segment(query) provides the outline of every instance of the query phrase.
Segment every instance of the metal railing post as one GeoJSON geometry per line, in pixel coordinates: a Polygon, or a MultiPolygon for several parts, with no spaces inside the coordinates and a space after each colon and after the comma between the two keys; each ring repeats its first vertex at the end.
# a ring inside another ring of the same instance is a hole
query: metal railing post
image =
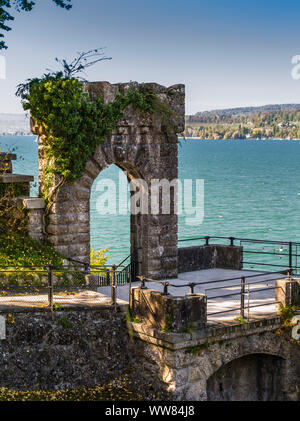
{"type": "Polygon", "coordinates": [[[250,287],[248,283],[247,287],[248,285],[248,291],[247,298],[248,302],[247,306],[248,308],[247,319],[249,322],[250,318],[250,287]]]}
{"type": "Polygon", "coordinates": [[[110,271],[108,268],[106,271],[106,285],[109,286],[111,284],[110,279],[110,271]]]}
{"type": "Polygon", "coordinates": [[[196,295],[194,291],[194,289],[196,285],[195,283],[190,283],[187,285],[190,289],[190,292],[186,295],[191,296],[196,295]]]}
{"type": "Polygon", "coordinates": [[[116,293],[116,266],[114,265],[112,265],[112,275],[111,290],[111,294],[112,304],[115,308],[116,309],[117,298],[116,293]]]}
{"type": "Polygon", "coordinates": [[[241,304],[240,315],[244,320],[245,312],[245,277],[242,277],[241,280],[241,304]]]}
{"type": "Polygon", "coordinates": [[[291,242],[289,242],[289,266],[290,274],[292,274],[293,266],[293,255],[292,257],[293,243],[291,242]]]}
{"type": "Polygon", "coordinates": [[[168,291],[169,283],[170,282],[164,282],[162,283],[164,288],[163,291],[162,295],[170,295],[168,291]]]}
{"type": "Polygon", "coordinates": [[[208,246],[209,245],[209,241],[210,237],[208,236],[204,237],[205,239],[205,245],[208,246]]]}
{"type": "Polygon", "coordinates": [[[89,275],[90,273],[90,265],[88,263],[84,263],[84,275],[89,275]]]}
{"type": "Polygon", "coordinates": [[[234,246],[234,242],[235,238],[233,237],[229,237],[230,242],[230,246],[234,246]]]}
{"type": "Polygon", "coordinates": [[[53,267],[52,265],[48,265],[48,295],[49,307],[52,312],[53,310],[53,274],[52,269],[53,271],[53,267]]]}

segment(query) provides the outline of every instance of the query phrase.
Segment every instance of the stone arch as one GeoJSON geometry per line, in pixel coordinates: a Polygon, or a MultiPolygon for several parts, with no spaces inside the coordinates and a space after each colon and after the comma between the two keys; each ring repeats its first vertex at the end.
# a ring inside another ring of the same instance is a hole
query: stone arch
{"type": "MultiPolygon", "coordinates": [[[[114,132],[105,139],[104,145],[98,146],[92,158],[86,163],[85,172],[79,180],[59,188],[49,216],[49,223],[47,227],[47,237],[54,247],[64,255],[85,262],[89,262],[90,244],[90,206],[89,202],[92,184],[101,171],[113,164],[127,172],[129,179],[143,179],[149,185],[152,179],[166,179],[170,181],[178,177],[178,161],[177,157],[178,141],[177,133],[181,133],[184,128],[184,85],[175,85],[168,88],[155,84],[147,84],[173,111],[174,129],[167,128],[157,114],[138,115],[131,106],[125,110],[124,117],[114,132]]],[[[176,277],[178,269],[177,230],[177,217],[174,206],[172,214],[144,215],[131,215],[131,228],[132,248],[139,248],[140,272],[147,276],[157,279],[176,277]]],[[[118,91],[126,92],[130,84],[120,84],[112,85],[107,82],[94,82],[86,84],[86,88],[92,100],[96,98],[101,94],[105,102],[110,102],[118,91]]],[[[44,157],[43,153],[45,137],[39,133],[39,128],[32,125],[32,132],[39,135],[39,174],[40,190],[43,190],[44,157]]],[[[173,191],[172,202],[176,203],[176,197],[173,191]]]]}
{"type": "Polygon", "coordinates": [[[235,360],[244,357],[248,355],[263,354],[285,359],[286,357],[283,351],[281,340],[272,332],[265,332],[264,334],[260,335],[243,336],[234,340],[229,340],[221,344],[217,342],[212,345],[207,353],[208,360],[207,362],[206,379],[207,379],[223,366],[230,363],[235,360]]]}
{"type": "Polygon", "coordinates": [[[245,358],[245,360],[251,355],[255,360],[256,356],[263,355],[267,358],[273,359],[277,361],[280,360],[282,365],[281,372],[282,396],[288,388],[288,377],[291,369],[289,355],[289,347],[282,346],[282,338],[271,331],[260,334],[247,335],[231,339],[211,343],[207,349],[197,356],[192,355],[186,363],[189,364],[188,376],[185,385],[178,385],[182,388],[182,392],[187,400],[206,400],[210,398],[209,387],[210,379],[218,376],[217,372],[221,372],[224,367],[230,368],[230,364],[233,365],[235,361],[245,358]]]}

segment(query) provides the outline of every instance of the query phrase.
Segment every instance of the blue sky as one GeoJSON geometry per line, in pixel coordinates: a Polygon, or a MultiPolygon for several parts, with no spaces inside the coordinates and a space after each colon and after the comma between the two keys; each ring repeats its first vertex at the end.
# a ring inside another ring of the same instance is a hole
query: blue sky
{"type": "Polygon", "coordinates": [[[41,75],[46,68],[56,69],[55,57],[72,58],[77,51],[103,46],[107,46],[107,54],[113,57],[112,61],[98,64],[88,72],[88,80],[107,80],[113,83],[134,80],[141,82],[155,82],[167,85],[186,83],[186,102],[187,114],[212,108],[296,102],[300,104],[300,80],[294,80],[291,76],[291,57],[300,53],[300,0],[147,0],[73,0],[74,8],[68,12],[56,7],[51,0],[38,0],[34,12],[17,14],[12,30],[6,37],[9,49],[0,53],[6,57],[7,67],[7,80],[0,80],[0,112],[22,112],[19,102],[14,96],[16,85],[29,77],[41,75]]]}

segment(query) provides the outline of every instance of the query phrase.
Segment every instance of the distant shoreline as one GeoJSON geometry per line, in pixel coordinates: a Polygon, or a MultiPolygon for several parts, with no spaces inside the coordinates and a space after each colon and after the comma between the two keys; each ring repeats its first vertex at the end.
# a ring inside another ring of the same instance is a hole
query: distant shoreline
{"type": "MultiPolygon", "coordinates": [[[[246,138],[232,139],[228,138],[228,139],[221,138],[217,139],[211,138],[204,138],[200,137],[190,136],[182,137],[184,136],[179,136],[179,139],[183,139],[186,140],[191,139],[207,141],[219,140],[220,141],[229,141],[233,140],[237,141],[241,140],[262,141],[275,141],[273,140],[282,141],[300,141],[300,139],[298,138],[246,138]]],[[[23,134],[18,134],[20,133],[15,134],[9,133],[10,134],[2,133],[0,135],[0,140],[2,136],[3,137],[35,137],[37,136],[31,133],[23,134]]]]}
{"type": "Polygon", "coordinates": [[[1,132],[0,137],[25,137],[36,136],[31,133],[22,134],[18,133],[14,134],[10,133],[2,133],[1,132]]]}
{"type": "Polygon", "coordinates": [[[261,141],[272,141],[276,140],[281,141],[300,141],[300,139],[298,138],[287,138],[289,139],[283,138],[247,138],[231,139],[227,139],[221,138],[217,139],[207,138],[198,137],[188,136],[184,137],[180,136],[180,139],[189,139],[206,140],[212,140],[229,141],[233,140],[237,141],[242,140],[261,141]]]}

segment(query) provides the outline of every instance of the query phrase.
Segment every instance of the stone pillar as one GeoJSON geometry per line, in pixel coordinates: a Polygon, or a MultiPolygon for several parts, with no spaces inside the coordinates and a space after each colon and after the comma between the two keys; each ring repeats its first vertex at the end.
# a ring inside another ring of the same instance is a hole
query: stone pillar
{"type": "Polygon", "coordinates": [[[282,306],[289,306],[300,305],[300,279],[291,279],[287,278],[285,279],[281,279],[276,281],[276,301],[279,301],[282,306]]]}
{"type": "Polygon", "coordinates": [[[131,289],[130,296],[130,307],[131,315],[141,320],[147,325],[161,330],[173,332],[184,332],[190,329],[200,329],[206,327],[206,296],[203,294],[196,294],[177,297],[170,295],[165,295],[158,291],[150,289],[144,289],[137,287],[131,289]]]}
{"type": "Polygon", "coordinates": [[[22,202],[24,208],[27,209],[28,215],[28,233],[31,238],[38,241],[44,241],[44,212],[45,204],[44,199],[40,198],[36,198],[24,197],[18,197],[22,202]]]}

